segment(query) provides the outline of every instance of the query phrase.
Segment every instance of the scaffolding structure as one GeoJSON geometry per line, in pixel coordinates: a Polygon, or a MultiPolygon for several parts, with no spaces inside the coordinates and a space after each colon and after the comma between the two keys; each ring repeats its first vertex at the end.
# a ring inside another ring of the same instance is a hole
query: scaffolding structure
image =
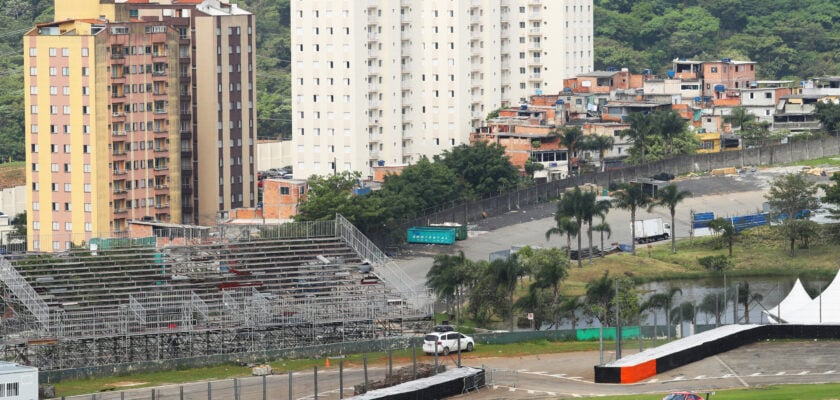
{"type": "Polygon", "coordinates": [[[334,222],[296,225],[249,227],[237,234],[197,244],[184,245],[115,247],[107,249],[75,249],[59,254],[22,254],[0,257],[0,294],[6,310],[0,319],[0,353],[4,359],[49,370],[288,348],[307,345],[395,336],[427,328],[432,312],[429,293],[415,290],[399,268],[340,216],[334,222]]]}

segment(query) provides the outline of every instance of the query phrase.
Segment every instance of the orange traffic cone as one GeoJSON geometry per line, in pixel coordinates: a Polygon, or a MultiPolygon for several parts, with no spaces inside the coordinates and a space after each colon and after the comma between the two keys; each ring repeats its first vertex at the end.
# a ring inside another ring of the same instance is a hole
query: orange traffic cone
{"type": "Polygon", "coordinates": [[[326,357],[325,360],[325,366],[326,368],[330,368],[330,361],[328,357],[326,357]]]}

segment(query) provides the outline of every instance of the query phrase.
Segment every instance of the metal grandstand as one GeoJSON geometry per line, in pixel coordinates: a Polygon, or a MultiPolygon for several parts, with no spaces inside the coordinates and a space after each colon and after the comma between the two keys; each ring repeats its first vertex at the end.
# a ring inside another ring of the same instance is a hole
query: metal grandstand
{"type": "MultiPolygon", "coordinates": [[[[0,350],[4,359],[49,370],[288,348],[297,346],[399,335],[427,328],[432,314],[432,299],[427,290],[415,286],[402,270],[340,214],[334,221],[303,222],[279,225],[221,226],[217,235],[201,235],[180,241],[122,239],[97,239],[95,247],[90,245],[60,253],[28,253],[0,256],[0,288],[5,310],[0,319],[0,350]]],[[[166,232],[157,232],[156,236],[173,237],[166,232]]]]}

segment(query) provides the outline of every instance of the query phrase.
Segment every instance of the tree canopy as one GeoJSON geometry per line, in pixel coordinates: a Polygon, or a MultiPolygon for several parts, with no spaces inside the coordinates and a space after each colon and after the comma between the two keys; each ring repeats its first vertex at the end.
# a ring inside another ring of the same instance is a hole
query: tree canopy
{"type": "Polygon", "coordinates": [[[714,0],[700,1],[652,0],[594,0],[595,67],[602,70],[609,66],[626,67],[632,70],[651,69],[661,74],[671,68],[672,59],[679,57],[705,59],[736,58],[759,62],[758,79],[803,78],[816,76],[837,75],[840,71],[835,52],[838,34],[836,21],[840,20],[840,6],[832,0],[806,0],[799,2],[789,2],[781,0],[714,0]]]}

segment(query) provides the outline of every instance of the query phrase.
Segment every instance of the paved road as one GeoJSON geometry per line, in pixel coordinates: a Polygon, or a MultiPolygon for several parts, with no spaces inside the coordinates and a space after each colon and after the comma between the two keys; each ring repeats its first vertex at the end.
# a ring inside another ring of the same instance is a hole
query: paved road
{"type": "MultiPolygon", "coordinates": [[[[544,233],[554,225],[553,214],[557,204],[552,202],[496,216],[477,222],[468,240],[457,242],[455,246],[430,245],[412,247],[396,260],[416,283],[418,288],[423,286],[434,255],[440,253],[451,253],[461,250],[472,260],[487,259],[490,253],[507,249],[515,245],[526,245],[546,247],[556,247],[565,246],[566,238],[554,236],[547,241],[544,233]]],[[[717,216],[741,215],[760,211],[768,188],[768,180],[783,173],[783,169],[775,169],[771,172],[757,173],[747,173],[736,176],[709,176],[683,179],[675,182],[681,190],[688,190],[694,195],[681,203],[677,209],[674,231],[677,239],[689,237],[690,212],[715,212],[717,216]]],[[[630,243],[630,219],[629,210],[611,209],[605,221],[612,227],[612,236],[604,241],[607,246],[611,243],[630,243]]],[[[665,221],[670,221],[670,213],[667,209],[657,208],[649,212],[645,210],[637,210],[637,220],[660,217],[665,221]]],[[[593,232],[593,245],[601,248],[599,235],[593,232]]],[[[582,239],[584,247],[588,246],[586,235],[582,239]]],[[[657,245],[669,243],[664,240],[657,245]]],[[[573,249],[578,244],[573,240],[573,249]]]]}
{"type": "MultiPolygon", "coordinates": [[[[599,352],[578,352],[506,358],[472,358],[467,355],[463,361],[464,365],[486,368],[489,387],[480,391],[458,397],[469,399],[503,399],[570,398],[613,395],[650,393],[654,399],[671,390],[711,391],[734,388],[747,388],[778,384],[801,383],[840,383],[840,369],[836,361],[840,355],[840,343],[835,341],[817,341],[813,342],[765,342],[749,345],[658,375],[636,384],[623,385],[594,383],[594,365],[599,364],[599,352]]],[[[334,361],[330,370],[319,369],[317,399],[338,399],[339,385],[338,365],[334,361]]],[[[292,399],[315,399],[314,375],[312,370],[293,373],[292,399]]],[[[289,378],[287,374],[267,376],[266,399],[289,399],[289,378]]],[[[239,398],[244,400],[262,399],[262,377],[239,379],[239,398]]],[[[352,396],[353,385],[364,381],[364,369],[355,366],[344,370],[344,398],[352,396]]],[[[230,380],[212,382],[212,399],[235,399],[233,384],[230,380]]],[[[207,400],[207,381],[183,385],[185,399],[207,400]]],[[[163,386],[156,388],[157,399],[180,399],[180,386],[163,386]]],[[[125,399],[150,399],[152,389],[138,389],[125,392],[125,399]]],[[[386,369],[382,364],[368,368],[369,380],[385,378],[386,369]]],[[[120,399],[120,393],[100,393],[96,400],[120,399]]],[[[456,356],[439,359],[451,369],[456,365],[456,356]]],[[[613,358],[612,349],[605,352],[605,361],[613,358]]],[[[433,357],[421,356],[421,361],[433,363],[433,357]]],[[[72,398],[78,400],[92,398],[88,395],[72,398]]],[[[623,352],[628,355],[634,352],[627,347],[623,352]]],[[[410,361],[403,361],[400,365],[410,367],[410,361]]]]}

